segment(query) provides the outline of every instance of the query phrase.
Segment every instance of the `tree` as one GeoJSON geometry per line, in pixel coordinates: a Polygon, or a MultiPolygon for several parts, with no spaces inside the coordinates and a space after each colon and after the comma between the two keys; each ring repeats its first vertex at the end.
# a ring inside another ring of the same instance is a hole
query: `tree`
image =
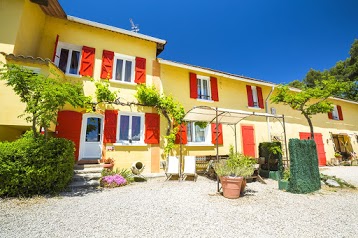
{"type": "Polygon", "coordinates": [[[292,109],[300,111],[301,113],[306,119],[310,128],[311,139],[314,139],[314,132],[313,125],[311,120],[312,116],[321,113],[326,113],[332,111],[333,108],[332,103],[326,100],[337,92],[340,93],[344,91],[349,87],[349,83],[345,82],[340,82],[336,80],[334,76],[331,76],[328,72],[322,73],[321,78],[315,79],[312,80],[310,85],[304,84],[299,92],[295,92],[290,90],[289,86],[282,85],[277,88],[277,92],[275,94],[270,100],[274,103],[284,103],[285,105],[289,105],[292,109]],[[314,85],[314,87],[310,86],[314,85]]]}
{"type": "Polygon", "coordinates": [[[5,64],[0,70],[0,80],[6,81],[6,85],[12,87],[15,93],[20,97],[20,101],[26,104],[24,114],[20,115],[20,117],[25,116],[26,121],[32,123],[32,128],[35,138],[38,134],[37,132],[41,127],[45,127],[45,133],[49,127],[51,122],[56,123],[58,111],[67,103],[75,107],[85,107],[89,101],[89,97],[84,96],[82,87],[78,84],[71,83],[61,79],[57,76],[51,77],[35,73],[32,71],[23,67],[13,64],[5,64]]]}
{"type": "Polygon", "coordinates": [[[350,100],[358,101],[358,40],[356,39],[353,43],[349,52],[350,57],[343,61],[339,61],[330,69],[322,72],[314,69],[310,69],[306,76],[302,81],[299,80],[295,80],[289,83],[288,85],[295,88],[302,89],[306,87],[315,87],[317,81],[321,80],[323,75],[328,73],[336,78],[336,80],[343,83],[347,86],[347,90],[334,92],[332,96],[338,97],[350,100]]]}

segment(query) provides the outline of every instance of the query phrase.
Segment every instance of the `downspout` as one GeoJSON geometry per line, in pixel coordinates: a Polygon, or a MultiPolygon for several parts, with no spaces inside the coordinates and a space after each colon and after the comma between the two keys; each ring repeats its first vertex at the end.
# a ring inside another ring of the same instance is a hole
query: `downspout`
{"type": "MultiPolygon", "coordinates": [[[[272,86],[271,90],[266,99],[265,100],[265,109],[266,113],[270,113],[268,111],[268,101],[271,95],[274,90],[275,86],[272,86]]],[[[268,132],[268,141],[271,142],[271,138],[270,123],[269,117],[266,117],[267,126],[268,132]]]]}

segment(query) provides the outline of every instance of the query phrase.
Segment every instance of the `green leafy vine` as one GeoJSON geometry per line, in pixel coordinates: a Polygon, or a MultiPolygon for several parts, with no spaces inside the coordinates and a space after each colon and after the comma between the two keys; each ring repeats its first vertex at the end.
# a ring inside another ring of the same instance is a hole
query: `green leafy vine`
{"type": "Polygon", "coordinates": [[[145,85],[140,85],[137,90],[137,92],[135,96],[140,104],[147,106],[151,106],[157,109],[159,113],[165,117],[168,123],[167,131],[165,138],[167,139],[167,143],[164,149],[166,155],[171,152],[175,145],[175,136],[179,129],[178,127],[183,123],[183,119],[185,115],[184,107],[177,101],[171,96],[167,96],[158,92],[154,86],[148,87],[145,85]]]}

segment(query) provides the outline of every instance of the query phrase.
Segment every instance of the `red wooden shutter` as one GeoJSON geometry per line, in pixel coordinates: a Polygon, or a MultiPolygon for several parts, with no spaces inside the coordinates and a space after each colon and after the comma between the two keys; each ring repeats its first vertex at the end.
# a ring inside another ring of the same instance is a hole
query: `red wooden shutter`
{"type": "Polygon", "coordinates": [[[328,117],[329,119],[333,119],[333,115],[332,112],[328,112],[328,117]]]}
{"type": "Polygon", "coordinates": [[[84,76],[88,76],[92,77],[93,75],[94,64],[95,58],[95,49],[90,47],[84,46],[83,45],[82,51],[81,66],[80,71],[80,75],[84,76]]]}
{"type": "Polygon", "coordinates": [[[159,114],[153,113],[146,113],[145,116],[145,137],[144,142],[148,144],[159,144],[160,138],[160,118],[159,114]]]}
{"type": "Polygon", "coordinates": [[[187,128],[185,124],[181,124],[179,127],[179,130],[177,134],[176,133],[175,144],[180,144],[180,136],[181,138],[181,143],[183,144],[187,144],[187,128]]]}
{"type": "Polygon", "coordinates": [[[101,78],[104,79],[112,79],[113,66],[114,52],[105,50],[103,50],[102,61],[101,78]]]}
{"type": "Polygon", "coordinates": [[[249,107],[253,107],[254,105],[253,101],[253,97],[252,90],[250,85],[246,85],[247,92],[248,104],[249,107]]]}
{"type": "Polygon", "coordinates": [[[103,142],[106,143],[115,143],[116,141],[117,124],[118,112],[117,110],[106,110],[105,112],[104,131],[104,138],[103,142]]]}
{"type": "Polygon", "coordinates": [[[197,79],[196,74],[192,73],[189,73],[190,85],[190,98],[196,98],[194,99],[198,98],[197,85],[197,79]]]}
{"type": "Polygon", "coordinates": [[[218,91],[217,78],[213,77],[210,77],[211,92],[211,96],[213,101],[219,101],[218,91]]]}
{"type": "Polygon", "coordinates": [[[72,111],[59,111],[58,113],[56,129],[56,137],[61,138],[65,138],[74,142],[75,146],[75,158],[77,162],[79,155],[80,136],[81,134],[82,120],[82,114],[78,112],[72,111]]]}
{"type": "Polygon", "coordinates": [[[134,82],[138,84],[146,83],[146,59],[144,58],[136,57],[135,74],[135,78],[134,82]]]}
{"type": "Polygon", "coordinates": [[[59,39],[59,35],[56,36],[56,37],[54,49],[53,55],[52,62],[55,62],[56,57],[57,47],[59,39]]]}
{"type": "Polygon", "coordinates": [[[258,100],[259,107],[263,109],[264,108],[263,97],[262,92],[262,88],[260,87],[256,87],[257,92],[258,100]]]}
{"type": "MultiPolygon", "coordinates": [[[[218,144],[222,145],[223,143],[223,137],[222,128],[222,124],[218,124],[218,128],[217,126],[218,132],[218,144]]],[[[212,123],[211,125],[212,137],[212,143],[215,144],[216,144],[216,136],[217,138],[216,131],[216,123],[212,123]]]]}
{"type": "Polygon", "coordinates": [[[343,120],[343,116],[341,106],[337,105],[337,109],[339,117],[339,120],[343,120]]]}

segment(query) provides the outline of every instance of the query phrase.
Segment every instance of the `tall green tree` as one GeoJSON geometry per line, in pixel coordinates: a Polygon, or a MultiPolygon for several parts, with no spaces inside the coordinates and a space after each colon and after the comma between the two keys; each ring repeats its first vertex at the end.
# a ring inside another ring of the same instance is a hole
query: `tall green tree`
{"type": "Polygon", "coordinates": [[[75,107],[85,107],[87,103],[90,99],[84,95],[81,85],[68,82],[57,77],[56,76],[52,77],[42,75],[20,66],[13,64],[5,64],[0,70],[0,80],[6,81],[6,85],[12,87],[15,93],[20,97],[20,101],[26,104],[24,114],[18,115],[21,117],[25,117],[26,121],[32,123],[32,129],[36,137],[41,126],[44,127],[46,132],[50,126],[51,122],[56,123],[57,113],[67,103],[75,107]]]}
{"type": "Polygon", "coordinates": [[[277,104],[282,103],[286,105],[289,105],[292,109],[300,111],[301,113],[306,119],[310,128],[311,138],[314,139],[314,130],[312,120],[312,116],[321,113],[326,113],[332,111],[333,107],[332,103],[326,100],[337,92],[344,92],[349,87],[349,83],[345,82],[340,82],[336,80],[334,76],[331,76],[328,72],[324,72],[319,79],[313,79],[311,82],[313,86],[305,84],[302,86],[300,91],[291,91],[288,85],[282,85],[278,87],[274,95],[271,99],[272,102],[277,104]]]}
{"type": "Polygon", "coordinates": [[[306,87],[315,87],[317,82],[321,80],[323,75],[328,73],[334,77],[339,82],[345,83],[347,87],[345,91],[338,91],[334,92],[332,96],[338,97],[351,100],[358,101],[358,40],[356,39],[353,43],[349,52],[349,56],[347,59],[339,61],[330,69],[322,72],[314,69],[310,69],[303,80],[295,80],[289,83],[288,85],[295,88],[302,89],[306,87]]]}

